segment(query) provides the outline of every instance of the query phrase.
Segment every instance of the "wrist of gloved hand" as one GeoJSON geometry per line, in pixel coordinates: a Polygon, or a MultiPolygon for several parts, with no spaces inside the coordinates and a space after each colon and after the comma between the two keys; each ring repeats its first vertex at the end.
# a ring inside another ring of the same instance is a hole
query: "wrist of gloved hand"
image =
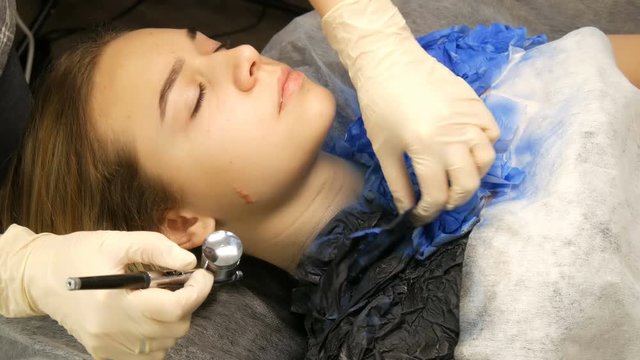
{"type": "Polygon", "coordinates": [[[29,258],[34,248],[44,235],[36,235],[28,229],[17,225],[12,225],[5,233],[0,236],[0,276],[2,276],[0,299],[0,312],[3,316],[12,317],[20,317],[41,315],[45,314],[36,304],[29,290],[28,281],[25,276],[29,258]]]}
{"type": "Polygon", "coordinates": [[[66,277],[83,276],[76,273],[83,271],[72,266],[67,272],[63,269],[73,261],[65,257],[65,253],[71,257],[70,251],[77,251],[79,255],[83,244],[76,244],[75,240],[52,234],[39,234],[30,244],[25,254],[23,281],[25,297],[33,309],[39,313],[48,315],[56,320],[60,320],[60,313],[70,309],[58,306],[65,303],[64,297],[70,295],[65,286],[66,277]],[[72,274],[68,271],[77,272],[72,274]]]}
{"type": "Polygon", "coordinates": [[[322,29],[328,41],[337,52],[341,61],[349,72],[352,81],[357,89],[361,88],[365,80],[370,77],[369,71],[382,72],[386,71],[388,66],[398,67],[405,63],[414,63],[418,60],[423,66],[438,62],[423,51],[414,37],[397,7],[388,0],[346,0],[341,2],[333,8],[322,18],[322,29]],[[398,52],[402,48],[402,56],[389,61],[389,57],[398,52]]]}

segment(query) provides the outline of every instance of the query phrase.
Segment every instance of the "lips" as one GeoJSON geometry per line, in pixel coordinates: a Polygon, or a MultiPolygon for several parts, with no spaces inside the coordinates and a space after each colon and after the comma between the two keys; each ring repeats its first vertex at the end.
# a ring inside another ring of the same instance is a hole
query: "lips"
{"type": "Polygon", "coordinates": [[[292,70],[291,68],[284,66],[282,70],[278,83],[279,103],[279,113],[285,108],[288,101],[292,95],[296,93],[301,86],[304,74],[298,71],[292,70]]]}

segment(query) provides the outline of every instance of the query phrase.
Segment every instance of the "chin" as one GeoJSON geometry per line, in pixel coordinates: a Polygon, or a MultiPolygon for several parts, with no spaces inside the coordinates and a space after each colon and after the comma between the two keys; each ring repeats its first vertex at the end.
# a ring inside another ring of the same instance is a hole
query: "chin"
{"type": "Polygon", "coordinates": [[[304,120],[297,123],[294,137],[290,143],[295,149],[298,149],[299,158],[303,159],[304,167],[309,166],[308,162],[314,162],[320,152],[322,145],[330,130],[336,113],[336,101],[334,95],[327,89],[310,81],[309,80],[304,99],[298,110],[304,120]]]}
{"type": "Polygon", "coordinates": [[[336,109],[336,101],[334,95],[326,88],[314,83],[313,94],[314,101],[310,105],[309,113],[313,115],[314,118],[321,127],[322,137],[324,139],[330,129],[335,117],[336,109]]]}
{"type": "Polygon", "coordinates": [[[295,119],[289,123],[293,125],[287,131],[289,135],[293,140],[290,144],[301,151],[308,157],[311,153],[318,152],[331,128],[336,112],[336,100],[332,93],[327,89],[305,78],[304,88],[297,101],[292,105],[290,119],[295,119]]]}

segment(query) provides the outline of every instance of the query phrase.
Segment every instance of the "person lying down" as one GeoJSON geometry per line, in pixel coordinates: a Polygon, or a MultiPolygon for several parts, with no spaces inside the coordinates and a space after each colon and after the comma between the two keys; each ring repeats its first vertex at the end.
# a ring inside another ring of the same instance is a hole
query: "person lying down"
{"type": "Polygon", "coordinates": [[[329,133],[336,109],[332,93],[286,65],[262,56],[248,45],[225,49],[220,43],[192,30],[146,29],[103,36],[67,54],[55,64],[39,90],[32,123],[7,185],[2,191],[2,223],[19,223],[36,232],[64,233],[98,229],[159,231],[188,250],[199,246],[208,233],[220,229],[232,231],[242,239],[246,253],[272,263],[299,278],[300,286],[294,293],[293,310],[305,314],[309,339],[308,358],[412,357],[422,359],[451,358],[460,335],[458,310],[466,236],[481,219],[481,210],[488,204],[510,201],[514,189],[527,182],[526,169],[513,167],[516,130],[523,117],[510,114],[504,101],[516,103],[527,97],[522,94],[504,94],[497,105],[488,100],[494,85],[516,61],[535,59],[535,49],[546,46],[544,36],[528,37],[523,29],[495,24],[488,28],[453,27],[418,39],[431,54],[469,82],[485,99],[504,132],[496,147],[499,156],[476,195],[463,207],[444,213],[432,223],[416,229],[408,217],[397,214],[361,121],[354,122],[344,139],[329,133]]]}

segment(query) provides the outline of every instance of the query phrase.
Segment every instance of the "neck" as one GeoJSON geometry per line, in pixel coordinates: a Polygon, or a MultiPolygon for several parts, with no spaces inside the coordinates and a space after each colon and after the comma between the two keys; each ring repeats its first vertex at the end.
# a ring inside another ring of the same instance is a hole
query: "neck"
{"type": "Polygon", "coordinates": [[[363,183],[363,174],[346,161],[325,153],[320,153],[319,157],[300,189],[282,206],[261,219],[253,219],[251,226],[242,226],[240,231],[236,231],[243,240],[245,249],[248,254],[262,259],[292,273],[306,248],[328,222],[342,209],[354,202],[362,191],[363,183]]]}

